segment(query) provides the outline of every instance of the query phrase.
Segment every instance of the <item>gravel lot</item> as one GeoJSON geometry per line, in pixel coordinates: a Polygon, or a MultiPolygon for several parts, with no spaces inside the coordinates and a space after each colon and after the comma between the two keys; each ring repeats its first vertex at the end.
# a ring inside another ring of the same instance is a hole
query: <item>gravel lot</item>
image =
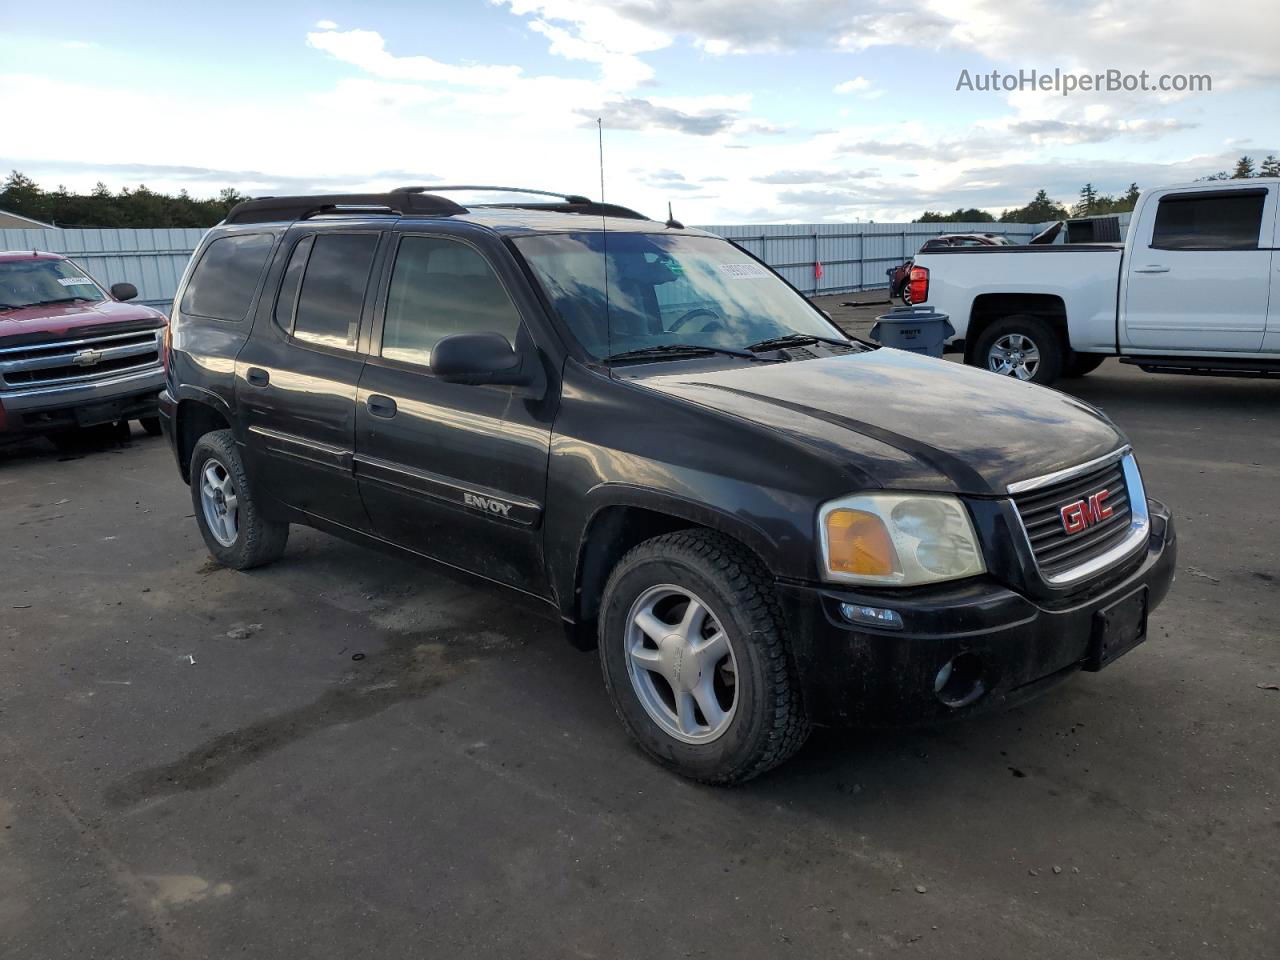
{"type": "MultiPolygon", "coordinates": [[[[1259,686],[1280,681],[1280,551],[1274,527],[1280,515],[1280,383],[1148,376],[1111,361],[1069,390],[1108,411],[1133,437],[1152,493],[1172,505],[1181,531],[1179,582],[1152,622],[1152,640],[1101,674],[1081,676],[1038,702],[1001,716],[911,733],[820,732],[791,764],[738,790],[702,789],[661,772],[631,747],[604,697],[595,655],[573,652],[543,613],[503,594],[297,528],[283,562],[245,575],[209,563],[166,446],[141,434],[67,458],[42,441],[0,449],[0,956],[17,958],[620,957],[1274,957],[1280,931],[1280,691],[1259,686]]],[[[875,309],[838,312],[856,330],[875,309]]]]}

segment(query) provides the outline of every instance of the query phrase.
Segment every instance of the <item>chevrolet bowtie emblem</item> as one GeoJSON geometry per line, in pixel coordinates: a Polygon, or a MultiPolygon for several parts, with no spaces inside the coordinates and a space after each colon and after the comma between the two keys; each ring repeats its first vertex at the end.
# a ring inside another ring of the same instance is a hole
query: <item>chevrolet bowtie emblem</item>
{"type": "Polygon", "coordinates": [[[76,365],[83,367],[87,367],[95,365],[100,362],[103,356],[102,351],[91,349],[86,349],[77,352],[74,356],[73,361],[76,365]]]}

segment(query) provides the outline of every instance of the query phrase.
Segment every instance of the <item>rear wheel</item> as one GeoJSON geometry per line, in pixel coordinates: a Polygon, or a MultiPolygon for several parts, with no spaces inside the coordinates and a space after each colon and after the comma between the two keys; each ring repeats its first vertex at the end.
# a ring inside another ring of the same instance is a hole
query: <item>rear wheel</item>
{"type": "Polygon", "coordinates": [[[998,374],[1024,381],[1045,385],[1052,384],[1062,375],[1064,351],[1058,336],[1049,323],[1038,317],[1019,315],[1004,318],[993,323],[984,330],[976,342],[971,362],[998,374]]]}
{"type": "Polygon", "coordinates": [[[706,783],[725,784],[745,781],[786,760],[805,742],[809,727],[771,578],[754,556],[731,539],[710,531],[688,530],[653,538],[630,551],[614,569],[605,588],[599,624],[601,665],[607,690],[626,729],[651,758],[683,775],[706,783]]]}
{"type": "Polygon", "coordinates": [[[162,429],[161,422],[158,416],[144,417],[139,419],[139,423],[148,436],[156,437],[162,435],[162,429]]]}
{"type": "Polygon", "coordinates": [[[243,570],[272,562],[281,556],[287,543],[289,528],[287,524],[270,521],[262,516],[255,493],[230,430],[218,430],[206,434],[197,441],[191,459],[190,487],[197,523],[211,555],[222,565],[243,570]]]}

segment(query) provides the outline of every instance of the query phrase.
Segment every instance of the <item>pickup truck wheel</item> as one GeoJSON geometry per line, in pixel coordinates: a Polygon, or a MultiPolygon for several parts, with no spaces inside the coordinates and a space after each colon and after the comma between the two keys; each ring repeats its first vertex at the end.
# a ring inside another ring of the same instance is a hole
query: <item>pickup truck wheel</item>
{"type": "Polygon", "coordinates": [[[755,557],[731,539],[711,531],[686,530],[647,540],[623,556],[606,584],[599,621],[601,666],[607,691],[626,730],[652,758],[683,775],[709,784],[743,782],[785,761],[803,745],[810,728],[786,638],[785,626],[770,576],[755,557]]]}
{"type": "Polygon", "coordinates": [[[1066,364],[1062,376],[1070,378],[1083,377],[1097,369],[1106,360],[1106,355],[1073,352],[1066,364]]]}
{"type": "Polygon", "coordinates": [[[285,549],[289,531],[288,525],[267,520],[261,515],[250,480],[230,430],[217,430],[204,435],[196,442],[191,459],[190,486],[197,524],[211,554],[220,564],[242,570],[269,563],[279,558],[285,549]]]}
{"type": "Polygon", "coordinates": [[[144,417],[139,419],[139,423],[148,436],[156,437],[162,435],[162,427],[160,419],[157,415],[152,417],[144,417]]]}
{"type": "Polygon", "coordinates": [[[1063,369],[1063,348],[1056,334],[1046,321],[1030,316],[1012,316],[994,322],[980,335],[975,346],[973,362],[995,373],[1038,384],[1048,385],[1057,380],[1063,369]]]}

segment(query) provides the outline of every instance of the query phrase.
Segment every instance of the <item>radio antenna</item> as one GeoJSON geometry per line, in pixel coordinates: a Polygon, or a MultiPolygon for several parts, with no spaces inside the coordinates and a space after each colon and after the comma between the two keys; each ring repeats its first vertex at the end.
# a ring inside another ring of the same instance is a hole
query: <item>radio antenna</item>
{"type": "Polygon", "coordinates": [[[598,148],[601,204],[605,202],[605,186],[604,167],[603,144],[602,118],[597,118],[598,138],[598,148]]]}
{"type": "MultiPolygon", "coordinates": [[[[605,304],[606,342],[606,357],[612,357],[612,320],[609,295],[607,241],[607,218],[603,208],[605,197],[605,192],[602,118],[598,117],[597,122],[601,201],[602,208],[601,212],[603,284],[605,304]]],[[[610,360],[610,376],[613,372],[610,360]]]]}

